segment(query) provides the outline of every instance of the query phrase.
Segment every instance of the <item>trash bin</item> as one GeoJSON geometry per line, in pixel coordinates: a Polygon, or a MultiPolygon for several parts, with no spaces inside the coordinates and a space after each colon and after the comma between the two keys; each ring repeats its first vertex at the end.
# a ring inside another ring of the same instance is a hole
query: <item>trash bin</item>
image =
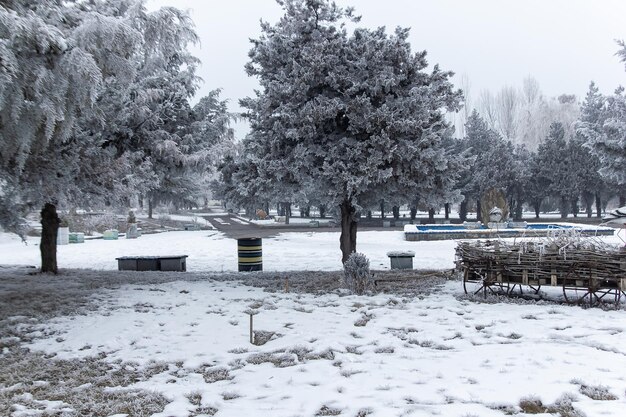
{"type": "Polygon", "coordinates": [[[237,240],[238,244],[238,269],[240,272],[247,271],[262,271],[262,238],[242,238],[237,240]]]}

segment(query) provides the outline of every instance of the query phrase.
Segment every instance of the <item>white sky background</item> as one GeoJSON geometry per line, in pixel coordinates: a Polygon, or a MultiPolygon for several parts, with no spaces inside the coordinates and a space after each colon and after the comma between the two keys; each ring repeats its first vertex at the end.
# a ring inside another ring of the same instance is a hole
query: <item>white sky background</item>
{"type": "MultiPolygon", "coordinates": [[[[626,0],[404,0],[336,0],[340,6],[354,6],[362,18],[360,26],[371,27],[386,26],[390,33],[396,26],[411,27],[410,41],[414,51],[427,50],[429,64],[439,63],[442,69],[455,71],[457,80],[464,75],[470,79],[470,97],[477,97],[481,90],[488,89],[494,93],[506,85],[521,87],[523,79],[530,75],[537,79],[544,94],[549,98],[565,93],[584,97],[590,81],[594,80],[603,93],[610,93],[619,85],[626,85],[625,65],[614,55],[618,49],[615,39],[626,39],[626,0]]],[[[196,98],[215,88],[222,88],[222,97],[229,100],[231,112],[239,112],[238,99],[252,95],[258,83],[244,73],[244,64],[248,61],[249,39],[260,35],[259,19],[275,23],[283,13],[280,7],[272,0],[148,0],[148,9],[169,5],[190,11],[202,44],[192,50],[203,62],[197,74],[205,80],[196,98]]],[[[235,125],[237,137],[242,138],[249,128],[243,123],[235,125]]]]}

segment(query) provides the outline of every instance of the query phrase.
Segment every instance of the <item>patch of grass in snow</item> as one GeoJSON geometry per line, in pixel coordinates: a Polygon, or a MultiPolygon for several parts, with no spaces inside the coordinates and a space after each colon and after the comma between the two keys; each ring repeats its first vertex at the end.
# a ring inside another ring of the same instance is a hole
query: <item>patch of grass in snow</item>
{"type": "Polygon", "coordinates": [[[358,355],[362,355],[363,353],[362,351],[358,350],[358,346],[346,346],[346,352],[352,354],[358,355]]]}
{"type": "Polygon", "coordinates": [[[264,352],[250,355],[246,360],[249,364],[258,365],[265,363],[271,363],[275,366],[281,368],[293,366],[297,365],[297,356],[293,354],[286,353],[280,352],[264,352]]]}
{"type": "Polygon", "coordinates": [[[157,374],[167,370],[167,365],[160,363],[153,363],[145,367],[139,367],[135,364],[119,362],[110,363],[104,360],[104,356],[70,360],[59,360],[43,356],[36,352],[21,349],[10,351],[0,356],[0,386],[7,387],[0,390],[0,409],[10,410],[13,405],[34,409],[41,407],[41,402],[46,400],[61,401],[68,410],[63,412],[63,417],[86,416],[107,416],[117,414],[126,414],[139,417],[148,416],[163,410],[168,400],[159,393],[133,389],[120,389],[110,390],[111,387],[126,387],[140,381],[145,381],[157,374]],[[45,381],[45,383],[37,383],[33,381],[45,381]]]}
{"type": "Polygon", "coordinates": [[[589,385],[582,383],[571,381],[579,385],[579,392],[589,398],[594,400],[607,401],[617,400],[619,398],[617,396],[610,392],[608,387],[601,385],[589,385]]]}
{"type": "Polygon", "coordinates": [[[519,406],[522,412],[526,414],[545,414],[556,415],[560,417],[585,417],[584,413],[574,407],[572,404],[577,398],[571,394],[564,394],[553,403],[553,404],[545,406],[537,396],[530,396],[522,398],[519,403],[519,406]]]}
{"type": "Polygon", "coordinates": [[[220,381],[233,379],[228,369],[223,367],[205,365],[196,370],[196,372],[202,375],[206,383],[214,383],[220,381]]]}
{"type": "Polygon", "coordinates": [[[340,372],[340,375],[347,378],[351,377],[351,376],[356,374],[363,373],[363,371],[355,370],[351,370],[345,369],[340,372]]]}
{"type": "Polygon", "coordinates": [[[223,400],[228,401],[236,399],[241,397],[241,395],[235,392],[223,392],[221,395],[223,399],[223,400]]]}
{"type": "Polygon", "coordinates": [[[357,320],[355,321],[354,326],[359,327],[363,327],[367,325],[367,324],[374,316],[373,314],[369,314],[365,312],[361,312],[361,317],[357,320]]]}
{"type": "Polygon", "coordinates": [[[261,346],[272,340],[276,338],[282,337],[282,335],[274,332],[261,330],[255,330],[253,333],[253,344],[257,346],[261,346]]]}
{"type": "Polygon", "coordinates": [[[522,397],[519,402],[519,406],[522,412],[526,414],[539,414],[546,413],[548,409],[544,405],[539,397],[533,396],[522,397]]]}
{"type": "Polygon", "coordinates": [[[342,411],[341,409],[325,405],[323,405],[315,414],[315,416],[335,416],[340,415],[342,411]]]}
{"type": "Polygon", "coordinates": [[[202,406],[202,395],[199,391],[195,391],[186,395],[187,398],[192,405],[196,408],[190,412],[189,417],[195,417],[201,415],[205,415],[212,416],[216,414],[218,410],[214,407],[202,406]]]}
{"type": "Polygon", "coordinates": [[[379,347],[374,350],[375,353],[380,354],[390,354],[395,352],[395,348],[391,346],[386,346],[388,347],[379,347]]]}

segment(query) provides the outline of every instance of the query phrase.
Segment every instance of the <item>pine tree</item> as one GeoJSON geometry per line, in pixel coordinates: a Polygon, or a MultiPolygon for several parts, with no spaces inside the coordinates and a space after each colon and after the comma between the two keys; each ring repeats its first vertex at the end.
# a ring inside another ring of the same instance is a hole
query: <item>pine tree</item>
{"type": "Polygon", "coordinates": [[[258,77],[261,87],[256,96],[241,101],[251,125],[251,132],[246,151],[262,176],[274,193],[287,201],[298,201],[294,197],[304,185],[316,185],[317,193],[340,210],[342,230],[340,244],[344,262],[356,248],[357,217],[363,206],[387,194],[412,192],[427,196],[435,191],[440,170],[446,171],[447,156],[441,142],[447,128],[441,109],[458,109],[460,92],[454,92],[449,81],[451,74],[434,66],[432,73],[425,72],[427,65],[424,52],[412,54],[406,29],[398,29],[390,36],[382,28],[371,30],[359,28],[349,35],[344,24],[357,21],[351,9],[342,9],[326,0],[287,0],[282,3],[286,15],[275,25],[261,24],[262,36],[254,42],[246,69],[249,75],[258,77]]]}
{"type": "Polygon", "coordinates": [[[572,203],[580,193],[580,185],[578,179],[580,167],[573,159],[572,150],[565,137],[565,131],[563,127],[560,123],[556,122],[551,125],[549,133],[545,140],[539,147],[536,155],[535,164],[536,170],[533,182],[538,185],[545,186],[546,193],[559,198],[559,206],[561,217],[565,218],[574,207],[572,203]]]}
{"type": "MultiPolygon", "coordinates": [[[[491,189],[508,190],[515,177],[515,165],[513,159],[512,145],[497,133],[489,128],[487,124],[480,116],[475,109],[468,119],[466,126],[466,136],[462,141],[462,145],[473,161],[469,167],[469,172],[460,178],[466,178],[465,184],[460,185],[466,200],[472,199],[479,202],[483,194],[491,189]]],[[[478,220],[486,221],[488,219],[481,219],[480,211],[478,206],[477,211],[478,220]]]]}

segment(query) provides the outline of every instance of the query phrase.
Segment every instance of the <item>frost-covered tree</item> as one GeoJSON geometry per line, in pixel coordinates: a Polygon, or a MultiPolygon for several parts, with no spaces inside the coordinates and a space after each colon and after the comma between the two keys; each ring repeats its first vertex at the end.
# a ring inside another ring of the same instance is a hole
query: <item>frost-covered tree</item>
{"type": "MultiPolygon", "coordinates": [[[[480,204],[480,200],[483,194],[491,189],[508,190],[515,176],[512,148],[510,142],[506,141],[496,132],[490,129],[487,124],[475,110],[470,116],[466,125],[467,136],[461,142],[464,150],[473,158],[473,162],[468,166],[469,172],[461,177],[464,184],[459,184],[466,201],[473,200],[480,204]]],[[[481,207],[477,207],[478,220],[480,220],[481,207]]]]}
{"type": "Polygon", "coordinates": [[[546,194],[559,198],[559,208],[562,218],[567,217],[568,213],[575,208],[572,203],[577,198],[580,193],[580,185],[578,179],[578,168],[572,159],[571,149],[565,136],[565,131],[563,127],[560,123],[552,123],[550,131],[544,142],[540,145],[537,151],[535,163],[536,171],[532,181],[545,187],[546,194]]]}
{"type": "Polygon", "coordinates": [[[357,21],[350,9],[342,9],[326,0],[281,0],[285,14],[277,24],[262,23],[262,36],[253,42],[247,73],[258,78],[261,88],[255,97],[241,100],[251,124],[250,140],[262,153],[252,148],[251,162],[255,163],[273,189],[287,198],[303,186],[313,184],[322,196],[340,211],[342,231],[340,241],[343,262],[356,250],[357,215],[365,202],[369,203],[380,195],[411,192],[427,196],[436,190],[438,174],[447,170],[447,155],[440,142],[447,128],[442,109],[456,110],[461,94],[454,91],[449,80],[451,73],[442,71],[436,65],[429,74],[424,52],[413,54],[407,40],[408,29],[397,29],[391,36],[382,28],[371,30],[359,28],[349,34],[344,24],[357,21]]]}
{"type": "Polygon", "coordinates": [[[583,171],[580,177],[582,184],[582,197],[587,209],[587,215],[591,216],[591,207],[595,200],[596,206],[597,216],[601,217],[601,195],[606,186],[605,182],[599,173],[601,167],[601,163],[598,156],[589,145],[597,137],[601,134],[605,116],[605,107],[606,99],[600,92],[594,82],[591,82],[584,101],[581,106],[580,117],[576,124],[576,134],[573,139],[579,147],[577,152],[579,155],[577,159],[582,161],[583,171]]]}
{"type": "MultiPolygon", "coordinates": [[[[17,0],[0,4],[0,162],[3,209],[0,220],[4,226],[15,226],[21,213],[18,209],[43,206],[41,247],[43,272],[56,272],[56,235],[59,220],[56,211],[56,205],[62,199],[77,197],[80,185],[99,178],[83,178],[80,168],[86,164],[95,164],[100,161],[111,162],[108,154],[101,154],[91,148],[93,144],[77,139],[75,128],[81,119],[89,118],[99,121],[98,99],[107,79],[116,79],[119,84],[126,85],[134,75],[134,68],[128,54],[139,44],[141,36],[125,19],[100,13],[91,3],[54,1],[38,2],[17,0]]],[[[99,171],[94,165],[90,170],[99,171]]]]}
{"type": "MultiPolygon", "coordinates": [[[[598,171],[608,186],[616,190],[620,197],[620,204],[626,204],[626,144],[626,97],[623,87],[619,86],[611,96],[603,97],[592,82],[582,109],[581,117],[577,125],[577,132],[585,141],[592,154],[599,159],[600,167],[598,171]]],[[[623,41],[617,42],[621,48],[617,54],[624,63],[626,63],[626,46],[623,41]]]]}

